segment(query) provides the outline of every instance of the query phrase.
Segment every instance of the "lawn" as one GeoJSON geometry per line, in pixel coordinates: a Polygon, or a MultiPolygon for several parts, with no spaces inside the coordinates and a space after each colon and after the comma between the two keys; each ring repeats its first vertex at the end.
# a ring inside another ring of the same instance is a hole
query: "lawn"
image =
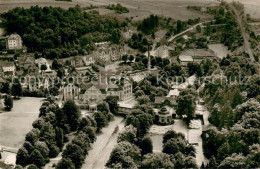
{"type": "Polygon", "coordinates": [[[0,145],[5,146],[11,147],[18,148],[23,144],[26,133],[30,131],[32,129],[32,125],[33,121],[37,118],[39,113],[39,109],[42,103],[43,98],[40,98],[22,97],[24,98],[22,98],[18,100],[14,100],[14,106],[11,112],[1,112],[0,115],[0,145]]]}

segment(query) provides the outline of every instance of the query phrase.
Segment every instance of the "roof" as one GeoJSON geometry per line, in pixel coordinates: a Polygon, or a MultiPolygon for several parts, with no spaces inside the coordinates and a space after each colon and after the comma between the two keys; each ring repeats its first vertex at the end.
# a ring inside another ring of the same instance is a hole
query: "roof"
{"type": "Polygon", "coordinates": [[[188,40],[190,38],[186,35],[185,35],[182,37],[186,40],[188,40]]]}
{"type": "Polygon", "coordinates": [[[190,55],[180,55],[179,58],[181,62],[192,62],[193,60],[192,56],[190,55]]]}
{"type": "Polygon", "coordinates": [[[175,96],[179,96],[180,91],[177,89],[173,89],[175,90],[170,90],[169,95],[168,93],[167,97],[175,96]]]}
{"type": "Polygon", "coordinates": [[[17,40],[21,39],[21,36],[15,33],[13,34],[11,34],[8,38],[8,40],[17,40]]]}
{"type": "Polygon", "coordinates": [[[5,61],[1,62],[0,61],[0,66],[3,67],[7,67],[14,66],[14,62],[10,62],[5,61]]]}
{"type": "Polygon", "coordinates": [[[131,109],[136,105],[124,103],[120,102],[118,102],[119,107],[124,108],[131,109]]]}
{"type": "Polygon", "coordinates": [[[164,103],[163,102],[167,99],[165,97],[156,96],[155,98],[155,102],[153,103],[158,104],[164,103]]]}
{"type": "Polygon", "coordinates": [[[193,56],[197,57],[199,56],[204,57],[211,56],[215,56],[213,51],[206,49],[188,49],[190,50],[185,50],[184,53],[183,51],[181,55],[193,56]]]}

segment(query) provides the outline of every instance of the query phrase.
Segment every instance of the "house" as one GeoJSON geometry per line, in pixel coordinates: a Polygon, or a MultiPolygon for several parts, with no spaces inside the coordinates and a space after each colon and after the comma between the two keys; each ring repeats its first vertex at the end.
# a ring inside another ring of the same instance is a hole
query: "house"
{"type": "Polygon", "coordinates": [[[119,63],[109,61],[99,58],[96,59],[96,64],[98,67],[100,71],[105,72],[109,71],[116,72],[119,66],[119,63]]]}
{"type": "MultiPolygon", "coordinates": [[[[132,98],[132,85],[131,81],[127,79],[121,80],[119,84],[115,83],[108,83],[108,81],[103,79],[101,79],[96,82],[92,82],[87,84],[84,84],[80,86],[79,100],[80,107],[88,107],[86,106],[97,104],[101,102],[108,96],[117,96],[119,99],[119,101],[124,101],[128,100],[132,98]]],[[[92,108],[94,109],[94,105],[92,108]]]]}
{"type": "Polygon", "coordinates": [[[169,97],[177,99],[177,98],[179,95],[180,91],[177,89],[173,89],[175,90],[170,90],[167,96],[165,97],[169,97]]]}
{"type": "Polygon", "coordinates": [[[90,83],[86,85],[82,85],[81,88],[79,98],[81,104],[87,104],[98,103],[102,102],[105,98],[106,96],[106,92],[105,87],[97,84],[90,83]]]}
{"type": "Polygon", "coordinates": [[[87,55],[89,56],[85,56],[84,55],[83,60],[86,66],[87,65],[88,66],[94,64],[95,63],[95,59],[94,55],[87,55]]]}
{"type": "Polygon", "coordinates": [[[28,70],[30,67],[35,66],[35,61],[34,57],[30,56],[21,56],[17,58],[18,65],[16,65],[20,68],[18,69],[24,70],[28,70]]]}
{"type": "Polygon", "coordinates": [[[6,45],[7,49],[12,50],[17,50],[22,49],[22,40],[21,36],[15,33],[13,34],[12,34],[8,37],[6,41],[6,45]]]}
{"type": "Polygon", "coordinates": [[[0,61],[0,66],[1,72],[3,76],[13,76],[15,71],[15,67],[14,62],[10,62],[5,61],[1,62],[0,61]]]}
{"type": "Polygon", "coordinates": [[[189,36],[185,35],[182,36],[185,41],[188,41],[190,39],[189,36]]]}
{"type": "Polygon", "coordinates": [[[85,66],[84,61],[84,57],[82,56],[74,56],[76,57],[71,57],[70,60],[71,66],[76,67],[81,67],[85,66]]]}
{"type": "Polygon", "coordinates": [[[79,95],[80,89],[78,85],[76,84],[68,83],[70,84],[65,84],[63,87],[63,100],[69,100],[69,99],[73,100],[77,99],[77,98],[79,95]]]}
{"type": "Polygon", "coordinates": [[[192,63],[193,61],[193,57],[189,55],[180,55],[179,58],[181,67],[182,66],[186,66],[189,64],[187,63],[192,63]]]}
{"type": "Polygon", "coordinates": [[[40,58],[35,60],[36,65],[38,65],[38,67],[40,70],[42,65],[46,65],[47,69],[44,71],[51,71],[50,65],[49,65],[48,61],[44,58],[40,58]]]}

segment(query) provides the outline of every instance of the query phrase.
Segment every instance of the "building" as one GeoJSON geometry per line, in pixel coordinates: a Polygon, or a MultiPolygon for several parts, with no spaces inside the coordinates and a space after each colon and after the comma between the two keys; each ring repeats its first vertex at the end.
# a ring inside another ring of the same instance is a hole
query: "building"
{"type": "Polygon", "coordinates": [[[42,64],[43,65],[46,65],[47,69],[44,71],[51,71],[50,65],[49,65],[48,61],[44,58],[38,58],[40,59],[36,59],[35,62],[39,69],[41,69],[42,64]]]}
{"type": "Polygon", "coordinates": [[[160,124],[169,125],[167,124],[172,124],[174,122],[173,119],[173,114],[174,116],[176,115],[175,110],[167,106],[163,107],[158,111],[156,108],[155,113],[156,116],[155,117],[156,121],[160,124]]]}
{"type": "Polygon", "coordinates": [[[181,67],[182,66],[186,66],[189,64],[187,63],[192,63],[193,61],[193,57],[189,55],[180,55],[179,58],[181,67]]]}
{"type": "Polygon", "coordinates": [[[77,98],[79,95],[80,89],[78,85],[76,84],[68,83],[70,84],[65,84],[63,87],[63,100],[69,100],[69,99],[73,100],[77,99],[77,98]]]}
{"type": "MultiPolygon", "coordinates": [[[[35,66],[36,66],[34,57],[30,56],[21,56],[17,58],[17,67],[21,70],[27,70],[35,66]]],[[[35,70],[34,68],[30,70],[35,70]]]]}
{"type": "Polygon", "coordinates": [[[177,99],[177,98],[179,95],[180,91],[177,89],[173,89],[175,90],[170,90],[167,96],[165,97],[170,97],[176,99],[177,99]]]}
{"type": "Polygon", "coordinates": [[[83,60],[86,66],[88,66],[95,63],[95,59],[94,55],[87,55],[89,56],[85,56],[84,55],[83,60]]]}
{"type": "Polygon", "coordinates": [[[0,62],[0,69],[1,69],[0,71],[2,76],[6,77],[7,76],[13,76],[15,72],[15,66],[13,62],[2,61],[4,62],[0,62]]]}
{"type": "Polygon", "coordinates": [[[187,66],[188,63],[196,63],[200,64],[202,60],[207,59],[213,59],[215,56],[214,52],[210,50],[204,49],[190,49],[188,50],[187,50],[181,53],[179,57],[180,63],[183,66],[187,66]]]}
{"type": "Polygon", "coordinates": [[[19,36],[21,35],[19,35],[15,33],[16,34],[12,34],[7,38],[6,43],[6,45],[7,49],[12,50],[17,50],[22,49],[22,38],[19,36]]]}

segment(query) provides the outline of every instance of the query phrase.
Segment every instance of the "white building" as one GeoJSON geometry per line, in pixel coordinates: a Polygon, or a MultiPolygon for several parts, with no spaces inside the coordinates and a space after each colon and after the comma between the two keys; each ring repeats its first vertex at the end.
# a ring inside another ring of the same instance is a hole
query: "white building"
{"type": "Polygon", "coordinates": [[[73,84],[69,83],[71,84],[66,84],[63,89],[63,99],[66,100],[70,99],[73,100],[78,97],[80,90],[81,89],[77,86],[79,85],[73,84]]]}
{"type": "Polygon", "coordinates": [[[16,34],[12,34],[7,38],[6,43],[7,50],[8,49],[22,49],[22,40],[20,36],[21,35],[19,35],[15,33],[16,34]]]}
{"type": "Polygon", "coordinates": [[[47,69],[46,71],[51,71],[50,65],[49,65],[48,61],[44,58],[38,58],[40,59],[36,59],[35,62],[38,66],[40,73],[41,71],[41,67],[42,65],[46,65],[47,69]]]}
{"type": "Polygon", "coordinates": [[[181,66],[186,66],[189,64],[187,63],[192,63],[193,61],[193,60],[192,56],[188,55],[180,55],[179,58],[181,66]]]}

